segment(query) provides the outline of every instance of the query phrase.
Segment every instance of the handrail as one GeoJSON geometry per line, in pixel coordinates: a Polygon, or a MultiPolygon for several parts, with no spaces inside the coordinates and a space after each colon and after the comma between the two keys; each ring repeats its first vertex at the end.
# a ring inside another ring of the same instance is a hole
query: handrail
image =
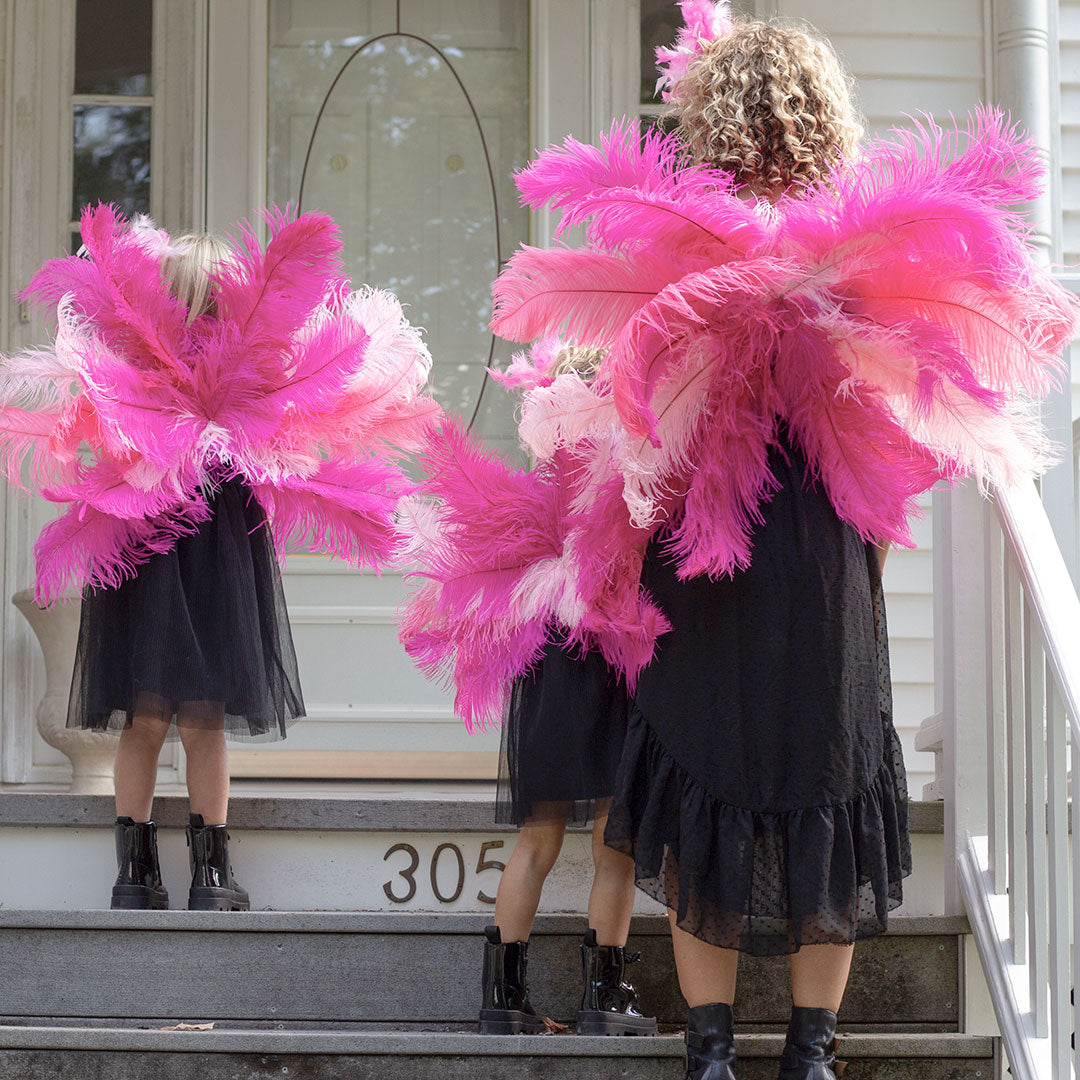
{"type": "Polygon", "coordinates": [[[942,497],[940,507],[953,542],[935,548],[945,588],[937,603],[948,664],[936,674],[949,709],[944,718],[950,773],[939,778],[947,803],[947,843],[958,892],[969,918],[1012,1071],[1017,1080],[1069,1080],[1080,1075],[1080,1049],[1070,1046],[1080,1008],[1070,1000],[1074,977],[1073,944],[1080,939],[1080,797],[1074,799],[1071,866],[1067,758],[1071,741],[1076,777],[1080,781],[1080,601],[1034,482],[990,491],[993,510],[978,508],[970,488],[942,497]]]}
{"type": "Polygon", "coordinates": [[[1032,611],[1040,626],[1044,650],[1053,669],[1069,721],[1074,745],[1080,746],[1080,602],[1045,510],[1033,482],[1022,485],[994,490],[994,501],[1002,527],[1017,561],[1022,583],[1032,611]]]}

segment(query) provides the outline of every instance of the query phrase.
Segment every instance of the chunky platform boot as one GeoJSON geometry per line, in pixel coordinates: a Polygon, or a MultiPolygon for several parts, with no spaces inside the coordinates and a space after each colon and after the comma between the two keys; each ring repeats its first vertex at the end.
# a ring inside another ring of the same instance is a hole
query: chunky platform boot
{"type": "Polygon", "coordinates": [[[733,1029],[733,1011],[730,1005],[719,1003],[690,1007],[686,1035],[686,1080],[736,1080],[734,1070],[736,1060],[733,1029]]]}
{"type": "Polygon", "coordinates": [[[837,1017],[835,1013],[824,1009],[793,1007],[785,1046],[782,1054],[779,1080],[837,1080],[835,1069],[836,1062],[835,1051],[837,1017]]]}
{"type": "Polygon", "coordinates": [[[581,948],[584,990],[576,1028],[577,1035],[657,1035],[657,1023],[655,1017],[645,1017],[638,1007],[636,988],[624,978],[626,964],[640,960],[640,953],[627,954],[624,947],[598,945],[596,931],[590,928],[585,935],[581,948]]]}
{"type": "Polygon", "coordinates": [[[479,1018],[479,1033],[484,1034],[537,1034],[546,1030],[543,1020],[537,1016],[529,1002],[527,984],[527,960],[528,942],[503,943],[499,927],[492,925],[485,928],[485,945],[482,984],[482,1005],[479,1018]]]}
{"type": "Polygon", "coordinates": [[[161,878],[156,837],[156,824],[152,821],[137,823],[129,817],[118,817],[115,826],[115,840],[118,869],[118,876],[112,890],[111,908],[116,909],[168,909],[169,899],[161,878]]]}
{"type": "Polygon", "coordinates": [[[234,880],[229,858],[227,825],[223,824],[206,826],[200,814],[190,814],[187,838],[192,877],[188,906],[189,910],[218,911],[231,911],[248,910],[250,906],[248,893],[234,880]]]}

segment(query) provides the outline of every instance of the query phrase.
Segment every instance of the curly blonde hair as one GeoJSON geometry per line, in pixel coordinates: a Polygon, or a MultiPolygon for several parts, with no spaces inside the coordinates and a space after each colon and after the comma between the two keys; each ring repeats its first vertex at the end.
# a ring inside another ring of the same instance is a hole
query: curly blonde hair
{"type": "Polygon", "coordinates": [[[733,173],[737,183],[760,195],[776,195],[793,187],[815,183],[837,163],[854,152],[864,130],[853,100],[853,82],[829,42],[808,27],[751,19],[736,22],[732,32],[710,43],[675,87],[674,108],[691,156],[733,173]]]}

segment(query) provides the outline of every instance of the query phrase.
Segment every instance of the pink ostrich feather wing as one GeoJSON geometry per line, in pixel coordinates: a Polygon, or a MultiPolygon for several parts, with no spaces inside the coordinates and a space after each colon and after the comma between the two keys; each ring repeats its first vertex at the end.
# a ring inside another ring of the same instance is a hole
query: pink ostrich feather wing
{"type": "Polygon", "coordinates": [[[603,253],[559,247],[544,249],[521,246],[493,284],[494,310],[491,327],[496,334],[513,341],[528,341],[541,336],[564,333],[582,345],[610,345],[626,322],[667,284],[682,277],[686,270],[670,257],[636,256],[632,261],[603,253]]]}
{"type": "Polygon", "coordinates": [[[313,476],[282,479],[273,484],[256,485],[253,490],[267,512],[275,539],[280,550],[300,548],[333,555],[355,566],[381,568],[396,558],[404,539],[395,522],[395,511],[399,501],[412,487],[398,468],[381,457],[357,461],[324,460],[313,476]]]}
{"type": "Polygon", "coordinates": [[[341,269],[339,229],[329,216],[311,211],[293,219],[289,212],[270,207],[264,214],[271,236],[264,250],[250,224],[240,223],[232,261],[215,269],[214,278],[219,307],[238,330],[240,339],[249,346],[270,347],[284,355],[294,333],[343,288],[345,281],[341,269]]]}
{"type": "Polygon", "coordinates": [[[112,206],[100,205],[84,209],[80,232],[91,258],[69,257],[45,263],[22,295],[39,303],[59,304],[66,295],[73,309],[91,322],[95,330],[112,348],[123,352],[134,366],[167,369],[176,380],[184,377],[183,358],[187,350],[186,309],[172,296],[160,277],[160,255],[154,252],[112,206]]]}
{"type": "Polygon", "coordinates": [[[422,490],[438,502],[413,535],[413,552],[420,564],[414,574],[429,581],[407,601],[401,625],[401,640],[422,669],[431,676],[454,682],[457,708],[470,727],[501,719],[502,704],[511,680],[533,666],[547,638],[550,616],[532,610],[530,575],[562,554],[562,523],[566,502],[560,486],[543,475],[512,470],[500,459],[477,448],[459,426],[445,419],[441,433],[432,433],[422,460],[427,477],[422,490]]]}
{"type": "Polygon", "coordinates": [[[200,522],[209,519],[209,509],[200,497],[177,512],[154,519],[116,517],[80,503],[73,503],[63,515],[48,524],[41,532],[34,548],[36,566],[35,599],[43,607],[55,602],[69,588],[114,588],[135,575],[138,569],[154,555],[171,550],[179,537],[193,533],[200,522]]]}
{"type": "Polygon", "coordinates": [[[327,418],[321,436],[332,444],[341,439],[366,443],[381,441],[402,450],[412,451],[420,448],[427,432],[441,412],[426,388],[433,362],[419,330],[409,323],[396,296],[384,290],[364,289],[350,296],[344,305],[348,317],[368,334],[369,341],[361,362],[347,379],[345,391],[327,418]]]}

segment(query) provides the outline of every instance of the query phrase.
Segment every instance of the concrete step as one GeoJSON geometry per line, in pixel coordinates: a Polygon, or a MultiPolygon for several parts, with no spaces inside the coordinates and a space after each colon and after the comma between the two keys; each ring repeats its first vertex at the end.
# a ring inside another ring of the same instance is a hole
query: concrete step
{"type": "MultiPolygon", "coordinates": [[[[321,796],[247,794],[232,798],[230,809],[233,863],[256,908],[284,910],[491,912],[501,867],[513,849],[517,832],[494,824],[491,785],[464,785],[460,788],[386,785],[342,794],[342,788],[326,785],[321,796]]],[[[81,909],[107,906],[114,872],[112,824],[116,817],[110,797],[0,790],[0,904],[4,907],[81,909]]],[[[905,884],[904,915],[931,916],[944,912],[942,803],[912,803],[910,809],[915,873],[905,884]]],[[[542,912],[582,912],[593,874],[589,834],[573,829],[567,836],[561,857],[545,886],[542,912]]],[[[155,800],[164,877],[175,907],[186,905],[187,854],[183,832],[187,811],[186,799],[176,795],[155,800]]],[[[658,905],[640,895],[638,913],[658,913],[658,905]]]]}
{"type": "MultiPolygon", "coordinates": [[[[0,910],[0,1018],[90,1018],[127,1017],[369,1024],[460,1024],[473,1022],[478,1008],[483,917],[450,914],[271,912],[227,913],[0,910]]],[[[962,919],[899,917],[887,934],[859,946],[842,1015],[843,1023],[884,1031],[954,1032],[958,1029],[962,919]]],[[[534,1006],[559,1022],[574,1020],[581,992],[579,946],[585,923],[579,916],[539,916],[530,948],[530,976],[534,1006]]],[[[641,951],[644,962],[631,969],[644,1001],[664,1025],[678,1027],[686,1012],[676,984],[667,919],[647,916],[634,918],[630,948],[641,951]]],[[[785,1024],[790,1000],[786,960],[743,958],[736,1008],[744,1024],[785,1024]]]]}
{"type": "MultiPolygon", "coordinates": [[[[209,1076],[228,1076],[229,1080],[346,1080],[379,1080],[407,1074],[413,1080],[443,1080],[468,1076],[481,1080],[539,1080],[556,1076],[568,1080],[674,1080],[681,1075],[682,1039],[676,1036],[620,1039],[566,1036],[496,1037],[453,1032],[226,1030],[199,1032],[30,1026],[0,1026],[0,1080],[63,1080],[107,1076],[112,1080],[202,1080],[209,1076]]],[[[994,1065],[994,1040],[977,1035],[850,1035],[843,1040],[839,1053],[849,1064],[844,1080],[992,1080],[994,1065]]],[[[783,1039],[782,1035],[739,1035],[737,1041],[740,1080],[774,1080],[783,1039]]]]}

